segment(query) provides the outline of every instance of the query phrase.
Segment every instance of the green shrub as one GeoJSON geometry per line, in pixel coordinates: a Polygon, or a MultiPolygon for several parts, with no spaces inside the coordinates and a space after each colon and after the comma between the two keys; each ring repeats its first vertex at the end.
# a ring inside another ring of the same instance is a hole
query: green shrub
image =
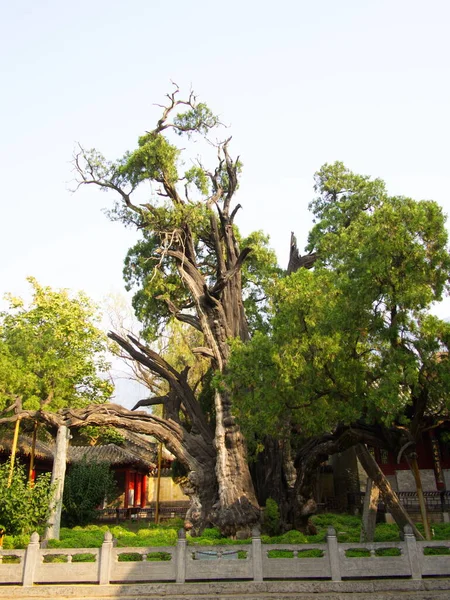
{"type": "Polygon", "coordinates": [[[323,550],[319,549],[310,549],[308,550],[299,550],[297,553],[297,557],[300,558],[323,558],[324,554],[323,550]]]}
{"type": "Polygon", "coordinates": [[[379,548],[375,550],[375,555],[380,557],[385,556],[391,557],[396,556],[400,556],[402,551],[398,548],[393,547],[391,548],[379,548]]]}
{"type": "Polygon", "coordinates": [[[374,540],[378,542],[383,542],[400,541],[399,527],[395,524],[380,523],[376,527],[374,540]]]}
{"type": "Polygon", "coordinates": [[[146,560],[149,561],[169,561],[172,559],[172,555],[170,553],[166,552],[152,552],[147,554],[147,556],[146,560]]]}
{"type": "Polygon", "coordinates": [[[5,564],[20,564],[20,557],[16,555],[3,555],[2,559],[2,563],[5,564]]]}
{"type": "Polygon", "coordinates": [[[85,457],[81,462],[74,464],[66,476],[65,481],[63,501],[63,512],[62,517],[64,524],[69,526],[84,525],[95,518],[97,508],[105,499],[109,500],[113,498],[116,493],[116,488],[113,473],[107,463],[93,462],[87,462],[85,457]]]}
{"type": "Polygon", "coordinates": [[[56,539],[49,540],[48,545],[49,548],[100,548],[104,539],[104,533],[107,528],[95,526],[95,529],[89,528],[84,529],[77,527],[73,529],[67,528],[61,528],[60,533],[60,540],[54,540],[56,539]]]}
{"type": "Polygon", "coordinates": [[[271,498],[268,498],[265,507],[263,515],[263,528],[264,532],[272,536],[277,536],[280,532],[281,526],[279,508],[277,502],[271,498]]]}
{"type": "Polygon", "coordinates": [[[282,550],[272,550],[268,551],[268,555],[267,553],[268,558],[286,558],[290,559],[294,557],[294,555],[293,551],[289,550],[285,550],[281,549],[282,550]]]}
{"type": "Polygon", "coordinates": [[[426,555],[450,555],[450,548],[443,546],[435,546],[431,547],[425,547],[423,550],[423,554],[426,555]]]}
{"type": "Polygon", "coordinates": [[[261,536],[262,541],[263,543],[280,544],[301,544],[308,543],[308,538],[302,532],[295,530],[291,530],[282,535],[269,537],[270,536],[261,536]]]}
{"type": "Polygon", "coordinates": [[[29,485],[25,467],[19,463],[16,463],[11,484],[8,489],[7,485],[10,468],[9,463],[0,465],[0,521],[4,527],[8,536],[13,536],[29,534],[36,530],[42,532],[46,524],[49,514],[49,506],[52,490],[50,483],[51,474],[47,473],[37,477],[33,487],[29,485]]]}
{"type": "Polygon", "coordinates": [[[64,554],[46,554],[48,555],[44,555],[43,563],[67,563],[68,561],[68,556],[64,554]]]}
{"type": "Polygon", "coordinates": [[[221,538],[222,538],[222,534],[221,534],[219,529],[217,528],[205,528],[202,534],[201,535],[202,538],[206,539],[210,539],[217,540],[221,538]]]}
{"type": "Polygon", "coordinates": [[[118,561],[121,562],[141,562],[142,560],[142,555],[139,553],[134,552],[136,553],[124,553],[118,554],[118,561]]]}
{"type": "Polygon", "coordinates": [[[370,557],[371,555],[370,550],[366,549],[361,549],[353,548],[355,549],[350,549],[346,550],[346,554],[345,552],[346,557],[358,558],[363,557],[370,557]]]}
{"type": "Polygon", "coordinates": [[[72,555],[72,561],[73,563],[84,562],[96,562],[96,555],[91,553],[78,553],[80,554],[76,554],[72,555]]]}

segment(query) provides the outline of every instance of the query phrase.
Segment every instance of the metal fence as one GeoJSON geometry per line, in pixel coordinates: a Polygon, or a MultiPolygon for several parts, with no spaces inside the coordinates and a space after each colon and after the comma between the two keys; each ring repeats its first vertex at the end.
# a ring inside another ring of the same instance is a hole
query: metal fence
{"type": "MultiPolygon", "coordinates": [[[[111,523],[113,522],[117,523],[129,520],[134,520],[138,521],[143,520],[154,521],[155,518],[156,506],[150,506],[143,508],[138,507],[130,508],[107,508],[97,510],[95,522],[111,523]]],[[[159,508],[159,520],[165,520],[173,518],[185,518],[188,507],[188,503],[179,503],[181,504],[161,505],[159,508]]]]}
{"type": "MultiPolygon", "coordinates": [[[[428,511],[434,513],[445,512],[450,511],[450,491],[437,492],[432,491],[423,492],[426,505],[428,511]]],[[[406,510],[410,512],[419,512],[420,508],[417,493],[415,492],[397,492],[400,501],[406,510]]],[[[364,502],[365,492],[360,492],[356,493],[352,492],[347,494],[348,509],[352,510],[357,509],[362,510],[364,502]]],[[[378,511],[383,512],[387,510],[381,498],[378,505],[378,511]]]]}

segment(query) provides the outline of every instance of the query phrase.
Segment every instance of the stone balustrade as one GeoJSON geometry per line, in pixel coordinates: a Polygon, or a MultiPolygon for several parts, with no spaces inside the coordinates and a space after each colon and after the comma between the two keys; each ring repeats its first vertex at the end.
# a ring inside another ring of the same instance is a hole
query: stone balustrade
{"type": "Polygon", "coordinates": [[[262,544],[259,533],[255,530],[250,544],[218,546],[187,545],[185,533],[181,529],[177,545],[168,547],[124,548],[114,547],[111,532],[106,532],[102,548],[68,549],[55,549],[41,548],[38,534],[34,533],[26,550],[0,550],[0,584],[16,585],[85,583],[102,585],[141,582],[176,582],[229,580],[261,582],[265,580],[327,580],[336,581],[357,579],[401,578],[419,580],[423,577],[450,576],[450,554],[428,555],[433,550],[424,552],[425,548],[440,548],[439,552],[450,553],[450,541],[417,542],[409,527],[406,528],[403,542],[361,543],[338,543],[335,529],[329,528],[326,544],[262,544]]]}

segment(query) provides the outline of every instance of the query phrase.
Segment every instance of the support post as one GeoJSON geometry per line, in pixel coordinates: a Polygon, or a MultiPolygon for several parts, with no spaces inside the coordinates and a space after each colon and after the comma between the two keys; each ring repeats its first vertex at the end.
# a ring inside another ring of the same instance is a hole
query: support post
{"type": "Polygon", "coordinates": [[[156,495],[155,518],[155,523],[158,524],[159,522],[160,497],[161,474],[162,456],[162,444],[160,441],[159,445],[158,450],[157,485],[156,495]]]}
{"type": "Polygon", "coordinates": [[[421,477],[420,472],[418,465],[417,459],[414,455],[412,458],[407,458],[411,469],[414,476],[416,488],[419,504],[426,540],[431,542],[431,532],[428,520],[428,518],[421,477]]]}
{"type": "Polygon", "coordinates": [[[357,444],[355,448],[358,459],[369,477],[373,480],[374,483],[379,489],[384,502],[392,515],[400,530],[400,534],[403,535],[404,525],[410,525],[417,539],[424,539],[415,526],[407,512],[401,504],[397,495],[390,485],[387,479],[365,445],[363,444],[357,444]]]}
{"type": "Polygon", "coordinates": [[[263,572],[262,549],[262,545],[259,528],[254,527],[252,531],[252,555],[253,577],[253,581],[258,582],[263,582],[263,572]]]}
{"type": "Polygon", "coordinates": [[[104,540],[101,547],[100,552],[99,577],[99,585],[108,585],[110,582],[111,567],[112,563],[112,559],[113,537],[111,532],[107,531],[104,535],[104,540]]]}
{"type": "Polygon", "coordinates": [[[176,551],[176,583],[184,583],[186,576],[186,549],[187,545],[186,538],[186,533],[184,529],[180,529],[178,533],[178,537],[176,551]]]}
{"type": "Polygon", "coordinates": [[[7,484],[7,489],[11,486],[14,470],[15,460],[17,449],[18,440],[20,424],[20,418],[17,418],[15,425],[13,441],[11,453],[10,464],[10,469],[7,484]]]}
{"type": "Polygon", "coordinates": [[[40,546],[39,541],[39,535],[36,531],[31,535],[30,542],[27,547],[25,555],[23,572],[22,581],[22,585],[26,587],[32,586],[34,582],[35,570],[38,563],[40,546]]]}
{"type": "Polygon", "coordinates": [[[36,446],[37,432],[38,423],[39,422],[35,421],[33,430],[32,443],[30,457],[28,480],[30,487],[34,487],[34,480],[33,475],[34,477],[35,459],[35,450],[36,446]]]}
{"type": "Polygon", "coordinates": [[[51,483],[54,487],[53,496],[50,506],[50,515],[45,534],[45,539],[59,539],[64,485],[67,457],[67,449],[70,436],[68,427],[62,425],[58,427],[51,483]]]}
{"type": "Polygon", "coordinates": [[[407,524],[404,529],[404,541],[406,548],[410,565],[412,579],[417,580],[422,578],[421,560],[419,557],[419,550],[415,536],[414,536],[412,528],[407,524]]]}
{"type": "Polygon", "coordinates": [[[368,477],[366,487],[362,519],[362,525],[360,537],[360,542],[373,542],[374,538],[379,495],[379,488],[375,485],[370,477],[368,477]]]}
{"type": "Polygon", "coordinates": [[[338,547],[338,543],[335,529],[329,526],[327,533],[327,548],[329,560],[332,581],[341,581],[340,562],[338,547]]]}

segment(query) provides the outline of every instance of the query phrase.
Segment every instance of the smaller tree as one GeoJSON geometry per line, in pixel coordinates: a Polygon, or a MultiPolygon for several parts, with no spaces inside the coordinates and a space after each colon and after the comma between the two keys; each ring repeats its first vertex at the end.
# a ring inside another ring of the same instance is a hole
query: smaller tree
{"type": "Polygon", "coordinates": [[[55,290],[41,285],[31,276],[28,280],[33,289],[33,298],[27,307],[21,298],[7,296],[10,310],[0,313],[0,411],[5,409],[14,400],[21,399],[24,409],[35,410],[43,409],[54,412],[61,408],[86,406],[91,403],[105,402],[112,394],[112,383],[104,376],[110,367],[105,358],[107,343],[106,335],[98,328],[100,317],[94,304],[82,293],[73,296],[66,290],[55,290]]]}
{"type": "Polygon", "coordinates": [[[0,465],[0,523],[4,526],[7,535],[17,535],[30,534],[34,531],[42,531],[46,524],[49,514],[49,503],[52,491],[49,472],[38,476],[33,487],[28,484],[26,470],[23,465],[17,464],[10,486],[7,487],[10,468],[8,463],[0,465]]]}
{"type": "Polygon", "coordinates": [[[88,463],[84,457],[81,462],[73,465],[65,479],[65,483],[63,499],[63,514],[62,516],[64,524],[68,526],[84,526],[94,519],[97,507],[105,501],[110,501],[114,496],[116,492],[116,487],[113,474],[108,464],[103,462],[92,462],[88,463]]]}

